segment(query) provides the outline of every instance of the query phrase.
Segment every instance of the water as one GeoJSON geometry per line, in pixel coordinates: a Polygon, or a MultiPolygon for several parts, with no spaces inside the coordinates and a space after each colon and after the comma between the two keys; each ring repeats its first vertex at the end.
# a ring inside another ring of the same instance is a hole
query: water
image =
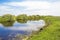
{"type": "MultiPolygon", "coordinates": [[[[16,36],[17,34],[20,34],[20,37],[21,35],[30,35],[32,31],[37,31],[45,25],[45,22],[43,20],[39,20],[39,21],[27,21],[27,23],[18,23],[18,22],[16,22],[13,24],[13,26],[7,26],[5,25],[6,23],[2,25],[2,24],[0,24],[0,40],[12,40],[12,38],[16,38],[16,36]],[[4,25],[5,25],[5,26],[4,25]]],[[[21,39],[21,38],[20,39],[21,39]]],[[[15,40],[16,40],[16,39],[15,40]]]]}

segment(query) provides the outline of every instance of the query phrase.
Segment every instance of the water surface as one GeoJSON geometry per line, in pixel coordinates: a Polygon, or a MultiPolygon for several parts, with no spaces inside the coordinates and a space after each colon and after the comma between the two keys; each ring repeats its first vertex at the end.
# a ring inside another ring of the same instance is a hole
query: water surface
{"type": "Polygon", "coordinates": [[[10,26],[3,26],[7,23],[3,24],[0,24],[0,39],[3,40],[13,40],[9,38],[16,38],[14,37],[18,34],[25,35],[30,35],[32,31],[37,31],[45,25],[45,22],[42,20],[38,20],[40,21],[27,21],[27,23],[20,23],[16,22],[12,24],[14,25],[10,26]]]}

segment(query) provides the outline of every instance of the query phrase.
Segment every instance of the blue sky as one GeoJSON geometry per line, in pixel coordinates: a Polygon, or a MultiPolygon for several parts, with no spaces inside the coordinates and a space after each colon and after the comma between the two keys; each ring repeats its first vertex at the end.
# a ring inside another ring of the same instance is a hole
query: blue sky
{"type": "Polygon", "coordinates": [[[0,3],[9,2],[21,2],[25,0],[0,0],[0,3]]]}
{"type": "MultiPolygon", "coordinates": [[[[0,0],[1,3],[6,2],[17,2],[28,1],[32,1],[30,0],[0,0]]],[[[46,1],[53,2],[60,1],[60,0],[31,0],[34,1],[46,1]]]]}
{"type": "Polygon", "coordinates": [[[49,15],[60,16],[60,0],[0,0],[0,15],[9,14],[17,15],[21,14],[34,15],[38,15],[36,14],[43,15],[49,15]]]}

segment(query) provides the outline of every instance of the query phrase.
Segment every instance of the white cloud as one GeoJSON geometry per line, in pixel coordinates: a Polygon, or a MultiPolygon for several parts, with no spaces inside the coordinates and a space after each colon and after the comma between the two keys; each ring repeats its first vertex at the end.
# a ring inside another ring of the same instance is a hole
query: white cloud
{"type": "Polygon", "coordinates": [[[48,11],[50,11],[52,15],[56,15],[60,16],[60,2],[54,2],[53,4],[52,2],[51,9],[48,11]]]}
{"type": "Polygon", "coordinates": [[[11,14],[14,14],[17,15],[21,13],[25,13],[25,14],[32,15],[33,13],[34,15],[39,14],[39,15],[59,15],[60,16],[60,2],[52,2],[52,3],[51,2],[47,2],[47,1],[23,1],[23,2],[8,2],[8,3],[3,3],[4,5],[2,6],[2,5],[0,5],[0,13],[4,14],[4,13],[11,13],[11,14]],[[19,7],[19,8],[14,8],[14,7],[19,7]],[[22,7],[25,7],[25,9],[23,8],[22,7]],[[5,7],[4,5],[6,5],[5,7]],[[13,6],[12,8],[11,6],[13,6]],[[23,6],[21,7],[21,6],[23,6]],[[20,9],[21,8],[21,9],[20,9]],[[21,9],[22,9],[22,10],[21,9]]]}
{"type": "Polygon", "coordinates": [[[50,3],[46,2],[38,1],[26,1],[22,2],[15,2],[3,3],[5,4],[13,6],[22,6],[30,8],[33,8],[36,9],[34,8],[38,9],[36,8],[41,9],[48,9],[50,7],[50,3]]]}
{"type": "Polygon", "coordinates": [[[8,6],[0,5],[0,15],[9,14],[17,15],[15,14],[18,13],[16,14],[20,13],[22,12],[19,10],[19,9],[8,6]]]}

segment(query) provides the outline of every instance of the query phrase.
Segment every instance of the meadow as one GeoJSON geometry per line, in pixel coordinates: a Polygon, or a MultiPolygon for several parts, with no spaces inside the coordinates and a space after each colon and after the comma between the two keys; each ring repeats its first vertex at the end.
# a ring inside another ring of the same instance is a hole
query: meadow
{"type": "Polygon", "coordinates": [[[47,25],[42,29],[44,30],[38,31],[39,32],[34,34],[28,39],[31,40],[60,40],[60,17],[54,16],[52,17],[51,15],[50,17],[48,16],[44,18],[48,19],[45,21],[49,22],[47,24],[49,25],[47,25]]]}

